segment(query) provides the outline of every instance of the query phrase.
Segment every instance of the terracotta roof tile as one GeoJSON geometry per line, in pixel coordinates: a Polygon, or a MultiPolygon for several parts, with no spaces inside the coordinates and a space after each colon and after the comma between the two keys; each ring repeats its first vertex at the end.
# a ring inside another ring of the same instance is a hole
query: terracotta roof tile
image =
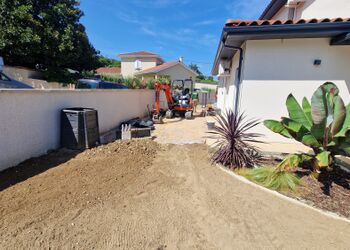
{"type": "Polygon", "coordinates": [[[174,61],[170,62],[167,62],[157,66],[143,70],[143,71],[138,72],[138,74],[144,74],[158,72],[162,70],[166,69],[175,65],[179,63],[179,61],[174,61]]]}
{"type": "Polygon", "coordinates": [[[140,56],[155,57],[161,57],[157,54],[151,53],[152,52],[143,51],[139,51],[139,52],[123,53],[119,54],[119,56],[140,56]]]}
{"type": "Polygon", "coordinates": [[[119,67],[103,67],[96,69],[96,72],[100,74],[120,74],[121,72],[121,68],[119,67]]]}
{"type": "Polygon", "coordinates": [[[322,19],[300,19],[295,21],[291,20],[284,20],[286,21],[278,20],[233,20],[231,19],[227,20],[225,26],[227,27],[231,27],[252,26],[259,26],[278,25],[284,25],[299,24],[303,24],[308,23],[306,24],[317,23],[327,23],[346,22],[350,22],[350,18],[334,18],[332,19],[326,18],[322,19]]]}

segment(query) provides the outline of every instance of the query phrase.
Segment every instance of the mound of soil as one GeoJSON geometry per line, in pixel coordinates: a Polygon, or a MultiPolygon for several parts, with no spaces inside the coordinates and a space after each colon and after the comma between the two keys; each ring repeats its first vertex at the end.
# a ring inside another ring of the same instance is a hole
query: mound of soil
{"type": "MultiPolygon", "coordinates": [[[[47,247],[40,238],[48,229],[47,225],[48,221],[54,221],[58,224],[65,224],[70,225],[82,211],[93,207],[109,200],[135,181],[136,177],[151,165],[159,149],[158,144],[150,140],[134,140],[130,141],[119,141],[106,145],[101,146],[81,152],[63,149],[38,158],[31,159],[22,163],[16,167],[8,169],[0,173],[0,218],[0,237],[2,246],[14,246],[13,241],[17,236],[23,244],[27,241],[36,243],[35,247],[47,247]]],[[[16,245],[21,248],[26,245],[16,245]]],[[[59,230],[52,227],[51,230],[59,230]]]]}

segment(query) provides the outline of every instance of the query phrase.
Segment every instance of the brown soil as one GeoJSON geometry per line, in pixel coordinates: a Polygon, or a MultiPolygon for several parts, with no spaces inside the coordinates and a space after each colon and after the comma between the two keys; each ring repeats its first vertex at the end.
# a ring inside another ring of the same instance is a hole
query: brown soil
{"type": "Polygon", "coordinates": [[[313,210],[291,203],[273,195],[243,183],[210,164],[206,145],[159,145],[149,139],[124,142],[117,142],[81,153],[64,150],[59,151],[40,158],[30,160],[13,169],[0,173],[0,245],[2,249],[117,249],[230,249],[234,248],[263,249],[289,249],[328,248],[346,249],[350,244],[350,228],[349,223],[327,217],[313,210]]]}
{"type": "Polygon", "coordinates": [[[321,177],[319,181],[311,176],[309,175],[302,177],[301,181],[302,185],[298,189],[296,193],[289,193],[286,195],[299,199],[303,200],[307,203],[315,207],[325,210],[330,211],[342,216],[346,217],[350,219],[350,174],[345,172],[338,169],[334,174],[332,174],[326,178],[321,177]]]}

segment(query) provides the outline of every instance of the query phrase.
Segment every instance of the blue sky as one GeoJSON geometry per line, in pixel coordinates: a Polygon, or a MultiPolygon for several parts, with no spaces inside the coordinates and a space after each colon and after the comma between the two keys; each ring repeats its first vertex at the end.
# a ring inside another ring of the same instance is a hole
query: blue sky
{"type": "Polygon", "coordinates": [[[145,50],[159,54],[167,61],[171,61],[183,56],[186,64],[195,63],[199,66],[202,72],[209,75],[217,48],[222,29],[226,19],[257,19],[270,0],[81,0],[81,8],[86,15],[80,20],[85,26],[90,40],[96,49],[100,51],[102,55],[117,59],[119,53],[145,50]]]}

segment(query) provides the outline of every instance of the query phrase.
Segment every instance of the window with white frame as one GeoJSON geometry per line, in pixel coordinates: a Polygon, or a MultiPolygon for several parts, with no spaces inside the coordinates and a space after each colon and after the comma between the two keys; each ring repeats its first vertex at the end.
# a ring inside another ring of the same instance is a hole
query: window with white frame
{"type": "Polygon", "coordinates": [[[142,64],[141,60],[137,59],[135,62],[135,70],[141,70],[142,68],[142,64]]]}

